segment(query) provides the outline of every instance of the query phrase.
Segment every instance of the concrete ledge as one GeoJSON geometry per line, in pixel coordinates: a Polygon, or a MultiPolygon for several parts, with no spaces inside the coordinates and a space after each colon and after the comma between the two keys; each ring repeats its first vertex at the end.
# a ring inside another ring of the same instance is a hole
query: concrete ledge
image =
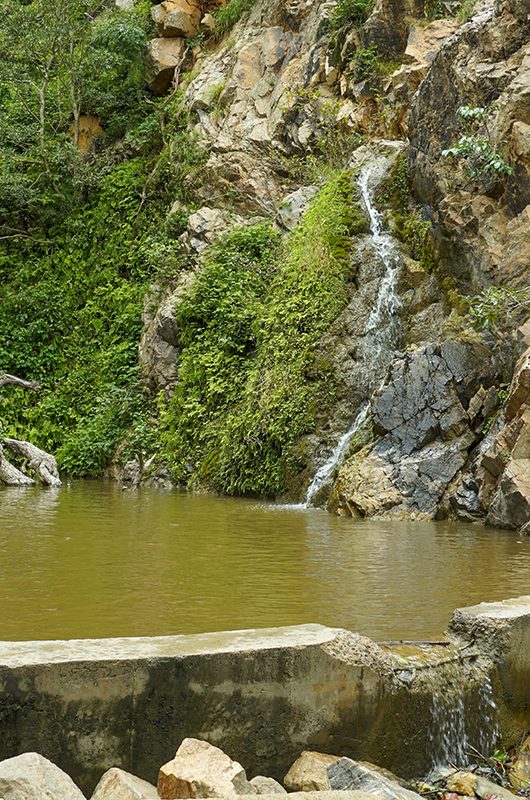
{"type": "Polygon", "coordinates": [[[507,740],[514,741],[530,728],[530,595],[493,603],[481,603],[474,606],[455,610],[449,626],[449,634],[458,639],[471,643],[495,663],[497,681],[499,688],[497,692],[501,728],[507,740]]]}
{"type": "Polygon", "coordinates": [[[124,661],[140,659],[175,658],[193,655],[223,653],[240,653],[282,647],[304,647],[321,644],[332,641],[340,631],[316,624],[273,628],[161,637],[143,637],[15,642],[0,642],[0,666],[12,667],[60,663],[115,661],[124,661]]]}
{"type": "Polygon", "coordinates": [[[435,646],[380,646],[357,634],[318,625],[169,637],[0,643],[0,760],[35,750],[61,767],[89,794],[103,773],[115,765],[154,783],[159,766],[171,759],[185,736],[206,739],[246,766],[250,778],[259,773],[282,779],[290,765],[304,748],[374,762],[406,777],[425,773],[432,764],[433,698],[453,688],[471,720],[473,708],[480,712],[485,678],[492,675],[505,739],[530,727],[530,597],[458,610],[453,617],[448,644],[435,646]]]}

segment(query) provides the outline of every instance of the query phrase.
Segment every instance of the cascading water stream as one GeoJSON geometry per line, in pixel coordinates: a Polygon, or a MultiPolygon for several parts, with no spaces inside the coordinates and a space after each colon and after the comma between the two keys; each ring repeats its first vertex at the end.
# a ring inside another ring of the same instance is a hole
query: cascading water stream
{"type": "MultiPolygon", "coordinates": [[[[400,269],[400,255],[396,242],[390,234],[383,230],[383,215],[375,207],[375,194],[389,166],[389,153],[383,156],[372,158],[361,170],[357,180],[357,185],[370,220],[370,234],[373,248],[384,267],[384,271],[375,303],[366,323],[365,334],[370,338],[373,358],[379,362],[385,353],[388,361],[400,335],[399,319],[396,314],[399,307],[399,298],[397,294],[397,285],[400,269]]],[[[312,506],[319,493],[332,479],[346,452],[353,437],[367,418],[369,407],[368,401],[361,409],[350,427],[341,437],[327,460],[316,472],[307,490],[305,501],[306,508],[312,506]]],[[[401,147],[402,142],[383,142],[391,151],[401,147]]]]}
{"type": "Polygon", "coordinates": [[[475,760],[474,753],[489,754],[493,749],[498,737],[498,710],[494,700],[492,683],[489,675],[483,676],[473,702],[466,701],[465,685],[462,681],[462,674],[457,674],[456,679],[451,684],[433,690],[431,708],[430,745],[433,771],[452,765],[464,767],[475,760]]]}

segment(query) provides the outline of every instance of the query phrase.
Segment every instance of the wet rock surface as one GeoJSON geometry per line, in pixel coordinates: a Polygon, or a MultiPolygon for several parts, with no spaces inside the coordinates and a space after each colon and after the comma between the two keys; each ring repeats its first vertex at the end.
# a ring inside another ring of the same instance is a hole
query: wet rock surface
{"type": "Polygon", "coordinates": [[[498,407],[497,389],[502,379],[504,365],[492,349],[477,341],[448,340],[440,345],[431,344],[411,350],[394,360],[384,386],[372,396],[371,411],[375,440],[346,461],[339,474],[331,501],[332,507],[367,516],[386,514],[435,516],[446,513],[444,506],[448,490],[453,509],[462,518],[471,518],[481,510],[476,480],[470,473],[463,476],[455,490],[451,484],[468,462],[470,450],[481,440],[485,422],[498,407]]]}

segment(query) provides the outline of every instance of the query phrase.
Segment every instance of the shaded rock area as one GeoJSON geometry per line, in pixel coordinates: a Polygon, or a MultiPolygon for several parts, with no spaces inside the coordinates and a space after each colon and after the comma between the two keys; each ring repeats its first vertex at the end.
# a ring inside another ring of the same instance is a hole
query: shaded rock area
{"type": "Polygon", "coordinates": [[[528,41],[530,30],[526,4],[512,0],[500,0],[492,3],[461,27],[441,49],[413,100],[408,124],[410,133],[410,161],[417,197],[428,206],[440,239],[442,260],[449,271],[480,286],[490,282],[523,286],[528,285],[528,266],[530,262],[529,218],[530,130],[530,48],[528,41]],[[502,144],[502,152],[516,156],[514,170],[503,186],[455,175],[455,164],[441,157],[442,150],[457,141],[461,133],[457,112],[460,106],[486,107],[494,104],[498,108],[489,127],[492,142],[502,144]]]}

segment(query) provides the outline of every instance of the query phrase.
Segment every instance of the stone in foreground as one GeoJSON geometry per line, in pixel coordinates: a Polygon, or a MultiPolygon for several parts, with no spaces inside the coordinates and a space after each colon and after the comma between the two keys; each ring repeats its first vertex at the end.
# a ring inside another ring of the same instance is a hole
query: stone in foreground
{"type": "Polygon", "coordinates": [[[509,779],[512,786],[517,790],[523,789],[526,790],[530,789],[530,736],[527,736],[523,744],[520,749],[516,760],[511,767],[509,774],[509,779]]]}
{"type": "Polygon", "coordinates": [[[277,781],[270,777],[258,775],[251,779],[250,782],[255,792],[260,795],[281,794],[287,794],[286,790],[277,781]]]}
{"type": "Polygon", "coordinates": [[[379,772],[351,759],[344,757],[327,767],[331,788],[335,790],[357,790],[372,796],[376,795],[379,800],[419,800],[420,795],[403,787],[394,781],[390,780],[379,772]]]}
{"type": "Polygon", "coordinates": [[[158,794],[156,788],[151,784],[125,771],[118,768],[110,768],[102,777],[97,785],[91,800],[158,800],[158,794]]]}
{"type": "Polygon", "coordinates": [[[67,774],[50,761],[37,753],[29,752],[0,762],[0,797],[4,800],[85,800],[85,797],[67,774]]]}
{"type": "Polygon", "coordinates": [[[299,758],[292,764],[284,779],[284,785],[289,791],[294,792],[326,791],[331,789],[330,783],[327,771],[328,766],[338,761],[341,757],[312,751],[303,751],[299,758]]]}
{"type": "Polygon", "coordinates": [[[245,794],[257,794],[247,779],[244,768],[238,763],[229,758],[223,751],[207,742],[191,738],[185,738],[177,751],[175,758],[160,768],[157,786],[159,797],[163,800],[176,800],[180,798],[234,797],[245,794]]]}

